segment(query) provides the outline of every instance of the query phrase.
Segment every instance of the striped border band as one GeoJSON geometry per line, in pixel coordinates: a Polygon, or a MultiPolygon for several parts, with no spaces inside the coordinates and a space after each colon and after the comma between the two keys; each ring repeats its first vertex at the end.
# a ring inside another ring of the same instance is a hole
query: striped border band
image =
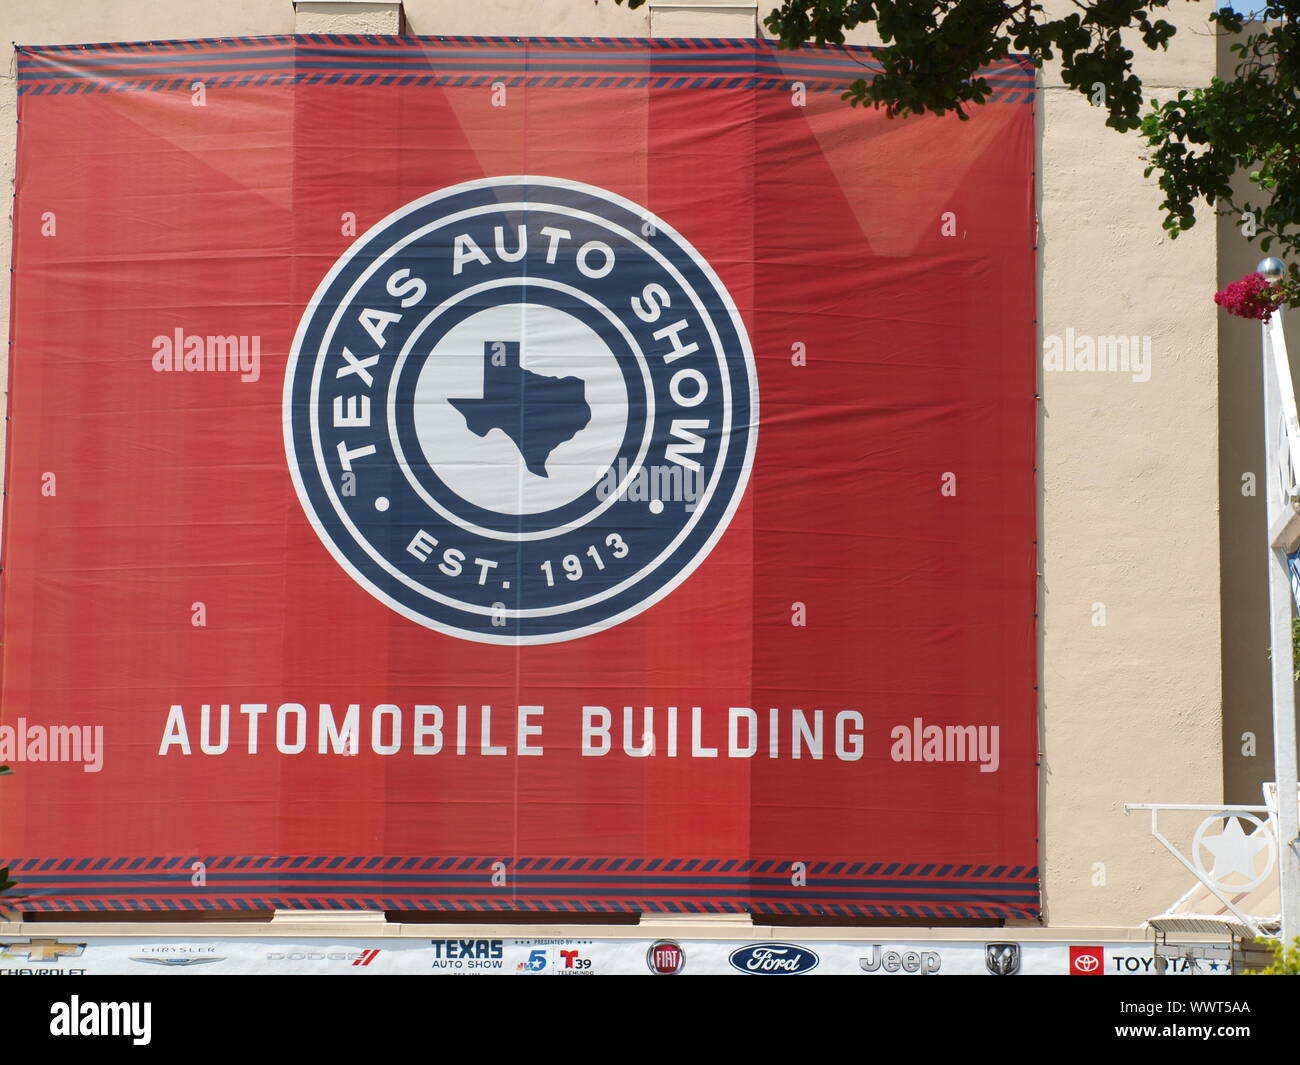
{"type": "Polygon", "coordinates": [[[8,863],[24,911],[183,911],[293,908],[331,910],[362,909],[474,911],[751,913],[906,918],[1036,918],[1039,914],[1038,871],[1036,867],[835,861],[808,862],[799,887],[792,884],[790,859],[528,857],[512,859],[485,857],[209,856],[191,855],[147,858],[25,858],[8,863]],[[204,884],[192,885],[194,863],[202,862],[204,884]]]}
{"type": "MultiPolygon", "coordinates": [[[[282,86],[288,84],[471,87],[502,83],[511,87],[673,89],[788,89],[800,82],[808,92],[842,92],[854,82],[881,71],[871,48],[848,46],[807,46],[797,51],[783,51],[765,39],[654,39],[481,37],[372,37],[304,35],[291,36],[17,48],[18,94],[24,96],[118,92],[191,90],[197,81],[210,88],[282,86]]],[[[1035,92],[1035,70],[1029,57],[1013,56],[979,73],[992,90],[991,103],[1031,103],[1035,92]]]]}

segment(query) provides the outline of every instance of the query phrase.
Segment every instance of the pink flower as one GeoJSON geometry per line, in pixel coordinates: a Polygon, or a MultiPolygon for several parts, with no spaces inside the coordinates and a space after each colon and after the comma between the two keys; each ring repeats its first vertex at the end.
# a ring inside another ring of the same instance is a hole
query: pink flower
{"type": "Polygon", "coordinates": [[[1229,313],[1239,317],[1267,321],[1271,314],[1285,300],[1285,293],[1281,285],[1268,283],[1258,272],[1249,274],[1225,287],[1222,291],[1215,293],[1214,300],[1229,313]]]}

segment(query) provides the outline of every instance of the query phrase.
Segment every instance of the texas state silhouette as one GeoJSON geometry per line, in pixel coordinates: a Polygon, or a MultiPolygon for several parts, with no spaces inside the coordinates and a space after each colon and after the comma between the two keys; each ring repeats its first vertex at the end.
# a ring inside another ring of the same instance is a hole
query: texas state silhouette
{"type": "Polygon", "coordinates": [[[476,436],[485,437],[492,429],[499,429],[514,443],[531,473],[547,478],[546,463],[556,447],[572,438],[589,424],[591,411],[585,399],[585,386],[582,379],[570,376],[554,377],[536,373],[521,367],[519,341],[485,341],[483,360],[483,393],[481,398],[449,399],[450,404],[464,417],[467,426],[476,436]]]}

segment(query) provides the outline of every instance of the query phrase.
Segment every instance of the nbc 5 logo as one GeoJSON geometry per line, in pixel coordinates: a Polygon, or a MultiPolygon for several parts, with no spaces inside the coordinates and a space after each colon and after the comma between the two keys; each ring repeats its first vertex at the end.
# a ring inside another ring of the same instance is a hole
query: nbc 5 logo
{"type": "Polygon", "coordinates": [[[303,315],[289,359],[284,388],[285,445],[291,474],[309,521],[339,565],[367,592],[415,623],[458,637],[488,643],[539,644],[573,639],[610,628],[652,606],[688,578],[720,539],[743,497],[755,450],[759,402],[753,354],[737,308],[707,261],[665,222],[619,195],[555,177],[503,177],[467,182],[411,202],[377,224],[333,265],[303,315]]]}

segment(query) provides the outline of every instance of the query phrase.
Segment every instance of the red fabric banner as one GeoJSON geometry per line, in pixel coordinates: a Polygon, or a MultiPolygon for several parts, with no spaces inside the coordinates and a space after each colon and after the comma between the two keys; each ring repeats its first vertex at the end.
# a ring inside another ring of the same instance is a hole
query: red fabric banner
{"type": "Polygon", "coordinates": [[[764,41],[292,37],[18,49],[19,137],[3,580],[4,627],[0,846],[29,909],[337,908],[723,912],[989,919],[1037,915],[1034,391],[1033,68],[1018,59],[985,73],[994,97],[970,117],[890,119],[845,105],[838,93],[873,66],[869,50],[831,47],[783,54],[764,41]]]}

